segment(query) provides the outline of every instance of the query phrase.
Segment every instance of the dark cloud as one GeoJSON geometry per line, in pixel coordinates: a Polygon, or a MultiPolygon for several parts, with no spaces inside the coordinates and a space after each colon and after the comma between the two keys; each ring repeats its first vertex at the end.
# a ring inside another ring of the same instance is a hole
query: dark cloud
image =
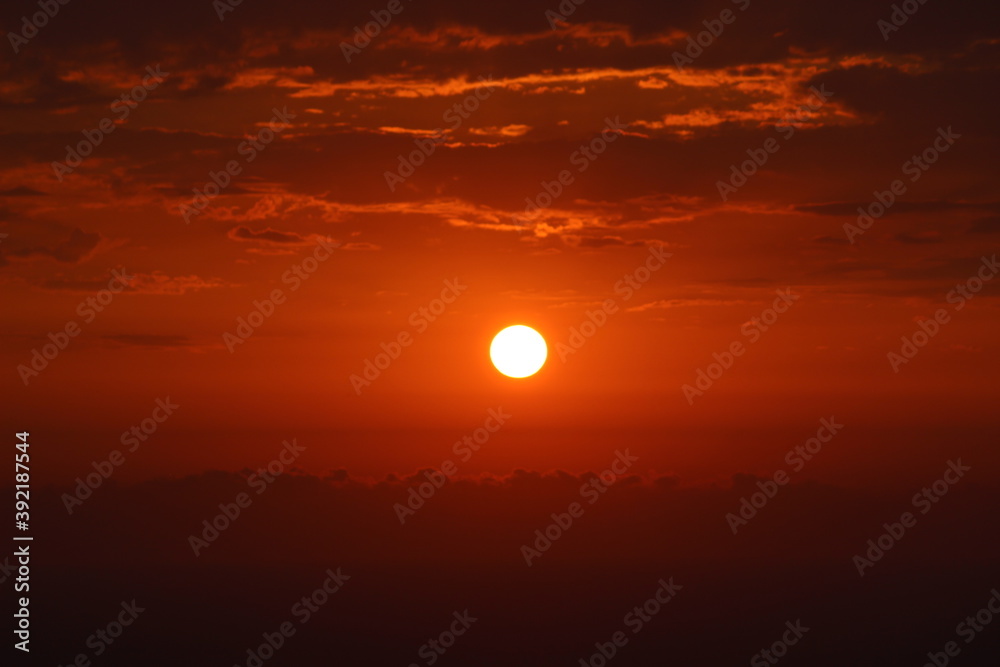
{"type": "Polygon", "coordinates": [[[0,251],[6,259],[14,258],[23,259],[42,257],[69,264],[76,263],[90,254],[97,246],[102,236],[98,233],[89,233],[74,227],[68,234],[60,239],[38,242],[36,233],[30,233],[27,237],[16,234],[11,234],[0,247],[0,251]]]}
{"type": "MultiPolygon", "coordinates": [[[[857,290],[864,293],[898,297],[903,296],[921,297],[936,302],[942,301],[953,286],[961,284],[974,275],[982,264],[984,255],[964,256],[948,256],[942,251],[933,254],[926,252],[916,260],[900,258],[889,260],[879,260],[863,256],[844,257],[813,272],[809,279],[811,283],[828,284],[834,275],[849,285],[855,276],[866,275],[865,281],[855,281],[857,290]]],[[[920,246],[937,244],[908,241],[898,241],[903,244],[920,246]]],[[[991,292],[984,292],[979,298],[990,299],[999,296],[991,292]]]]}
{"type": "MultiPolygon", "coordinates": [[[[990,202],[978,203],[940,200],[936,201],[896,201],[887,211],[884,215],[907,213],[931,213],[968,210],[989,210],[997,208],[999,204],[990,202]]],[[[838,216],[858,216],[858,207],[865,208],[870,206],[873,200],[868,201],[842,202],[797,205],[793,208],[798,211],[817,215],[838,216]]]]}
{"type": "MultiPolygon", "coordinates": [[[[176,197],[184,199],[191,199],[193,194],[191,187],[187,187],[180,185],[165,187],[159,186],[155,188],[155,191],[169,197],[176,197]]],[[[225,194],[230,196],[235,195],[240,195],[253,194],[257,191],[235,184],[231,184],[225,188],[225,194]]]]}
{"type": "Polygon", "coordinates": [[[278,244],[303,244],[308,242],[308,239],[298,234],[291,232],[283,232],[267,228],[260,230],[252,230],[244,226],[237,226],[229,231],[228,236],[234,240],[245,241],[254,241],[278,244]]]}
{"type": "Polygon", "coordinates": [[[850,245],[850,241],[848,241],[846,237],[842,236],[837,237],[831,236],[819,236],[813,238],[813,242],[821,244],[844,245],[850,245]]]}
{"type": "Polygon", "coordinates": [[[40,280],[37,284],[44,290],[54,291],[81,292],[95,292],[107,288],[109,278],[79,278],[60,275],[40,280]]]}
{"type": "Polygon", "coordinates": [[[585,248],[598,248],[610,246],[632,245],[637,246],[644,245],[643,241],[628,241],[616,236],[602,236],[600,237],[582,237],[578,239],[577,246],[585,248]]]}
{"type": "Polygon", "coordinates": [[[947,63],[930,71],[914,72],[883,65],[867,65],[826,71],[816,76],[811,83],[824,85],[834,92],[837,101],[884,125],[887,132],[905,132],[912,134],[909,150],[916,155],[931,144],[937,127],[951,128],[960,138],[955,145],[960,147],[962,139],[984,135],[995,136],[990,107],[993,89],[1000,84],[1000,70],[995,67],[971,67],[960,69],[958,63],[947,63]],[[922,138],[916,131],[926,133],[922,138]]]}
{"type": "Polygon", "coordinates": [[[47,193],[25,186],[17,186],[3,190],[0,190],[0,197],[14,197],[37,196],[45,196],[47,193]]]}
{"type": "Polygon", "coordinates": [[[968,230],[970,234],[987,234],[1000,233],[1000,216],[994,216],[990,217],[977,219],[973,222],[968,230]]]}
{"type": "Polygon", "coordinates": [[[895,240],[900,243],[911,245],[935,244],[942,243],[942,239],[939,233],[933,232],[901,232],[894,236],[895,240]]]}
{"type": "MultiPolygon", "coordinates": [[[[163,42],[180,44],[188,57],[199,62],[219,61],[236,54],[245,41],[265,34],[282,47],[272,53],[276,60],[288,52],[291,45],[311,32],[330,31],[347,38],[354,27],[371,20],[370,11],[381,7],[358,6],[335,12],[305,0],[296,0],[278,5],[240,3],[220,21],[214,4],[189,0],[172,5],[170,11],[150,12],[125,0],[97,0],[87,5],[64,7],[13,60],[18,68],[41,68],[46,51],[83,50],[84,45],[114,43],[129,61],[145,65],[161,56],[163,42]]],[[[698,64],[759,62],[781,56],[793,49],[811,53],[876,52],[906,53],[952,49],[993,35],[998,16],[996,5],[975,0],[926,4],[886,41],[875,22],[890,16],[891,6],[856,0],[805,5],[789,0],[774,3],[751,3],[703,55],[698,64]]],[[[419,5],[404,3],[404,11],[394,18],[389,30],[412,28],[423,33],[454,25],[478,28],[488,35],[551,34],[545,10],[558,8],[559,3],[540,3],[521,0],[500,6],[444,0],[419,5]]],[[[628,27],[636,37],[681,30],[692,34],[705,29],[701,22],[717,18],[720,11],[734,3],[708,3],[698,0],[661,4],[633,1],[618,3],[582,3],[567,20],[570,26],[611,24],[628,27]]],[[[20,25],[21,17],[36,6],[13,2],[0,9],[0,22],[7,27],[20,25]]],[[[379,49],[369,49],[351,65],[358,70],[378,55],[379,49]]],[[[345,68],[339,49],[332,52],[345,68]]]]}

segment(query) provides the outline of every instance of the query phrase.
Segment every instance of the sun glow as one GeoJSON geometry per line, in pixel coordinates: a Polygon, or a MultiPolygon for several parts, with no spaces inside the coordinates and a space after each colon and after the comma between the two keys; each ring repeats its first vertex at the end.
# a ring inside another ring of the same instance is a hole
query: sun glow
{"type": "Polygon", "coordinates": [[[508,377],[517,378],[523,378],[535,374],[545,363],[547,356],[547,346],[545,340],[535,329],[522,325],[514,325],[501,330],[494,338],[490,347],[490,357],[497,370],[508,377]]]}

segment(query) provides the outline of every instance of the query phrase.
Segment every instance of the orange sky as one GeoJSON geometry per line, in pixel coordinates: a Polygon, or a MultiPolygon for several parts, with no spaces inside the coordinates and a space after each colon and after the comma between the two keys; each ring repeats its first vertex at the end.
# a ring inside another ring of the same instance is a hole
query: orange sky
{"type": "Polygon", "coordinates": [[[1000,298],[999,168],[1000,4],[981,0],[557,0],[487,3],[423,0],[334,3],[309,0],[5,0],[0,11],[0,424],[17,457],[14,539],[0,555],[0,583],[17,589],[16,635],[33,654],[15,664],[145,666],[474,665],[478,667],[804,665],[989,665],[1000,655],[998,398],[1000,298]],[[514,380],[493,368],[489,348],[499,330],[528,324],[548,340],[548,360],[534,376],[514,380]]]}
{"type": "Polygon", "coordinates": [[[138,10],[118,14],[113,26],[69,7],[1,65],[0,110],[5,120],[0,169],[0,245],[4,389],[12,429],[25,424],[61,440],[53,479],[71,479],[108,452],[167,395],[181,406],[121,472],[131,479],[256,465],[292,435],[315,443],[298,465],[315,473],[343,467],[372,478],[437,464],[497,406],[514,416],[463,473],[593,468],[624,441],[642,451],[645,470],[708,480],[775,469],[785,451],[812,435],[819,418],[834,415],[848,424],[840,449],[805,474],[845,482],[877,480],[884,466],[917,476],[937,467],[957,437],[966,456],[996,465],[997,284],[990,281],[959,310],[948,294],[997,252],[1000,227],[995,189],[997,40],[931,6],[886,42],[875,26],[884,8],[855,3],[852,22],[751,5],[682,71],[672,58],[718,9],[695,5],[635,14],[625,8],[587,3],[554,30],[538,10],[409,6],[348,63],[339,44],[370,17],[364,9],[288,23],[267,8],[241,4],[220,22],[207,2],[151,25],[138,10]],[[550,361],[537,376],[517,382],[501,376],[488,364],[488,342],[499,329],[516,322],[534,326],[550,341],[550,361]],[[897,374],[886,357],[941,307],[951,319],[897,374]],[[414,340],[359,396],[349,378],[404,331],[414,340]],[[555,349],[607,298],[618,308],[586,343],[563,362],[555,349]],[[736,341],[746,351],[691,405],[682,390],[736,341]],[[223,336],[279,289],[283,300],[247,341],[229,349],[223,336]],[[37,377],[17,370],[71,321],[81,329],[37,377]],[[857,237],[844,228],[898,179],[904,184],[887,213],[857,237]],[[136,277],[98,313],[78,305],[106,287],[116,267],[136,277]],[[799,297],[766,331],[750,334],[778,289],[799,297]],[[637,290],[621,288],[655,247],[672,254],[637,290]],[[411,315],[440,296],[448,280],[468,287],[433,320],[411,315]],[[754,155],[764,163],[722,199],[719,183],[754,155]],[[228,183],[197,215],[182,216],[214,174],[228,183]],[[76,168],[52,167],[88,136],[102,139],[76,168]],[[428,153],[405,179],[386,178],[420,145],[428,153]],[[946,130],[926,168],[912,165],[946,130]],[[526,199],[541,203],[552,201],[526,217],[526,199]]]}

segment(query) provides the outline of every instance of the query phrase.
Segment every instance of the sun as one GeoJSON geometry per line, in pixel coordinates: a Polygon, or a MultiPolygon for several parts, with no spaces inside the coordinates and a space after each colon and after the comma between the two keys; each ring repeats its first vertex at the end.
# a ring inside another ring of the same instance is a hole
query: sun
{"type": "Polygon", "coordinates": [[[530,327],[522,325],[515,325],[506,328],[497,333],[490,346],[490,356],[494,365],[500,373],[513,378],[523,378],[535,374],[545,363],[547,356],[547,346],[543,337],[535,330],[530,327]]]}

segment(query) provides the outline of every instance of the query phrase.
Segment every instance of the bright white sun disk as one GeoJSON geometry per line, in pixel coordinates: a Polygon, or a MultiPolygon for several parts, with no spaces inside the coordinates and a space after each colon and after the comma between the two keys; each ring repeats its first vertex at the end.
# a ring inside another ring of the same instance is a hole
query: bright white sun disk
{"type": "Polygon", "coordinates": [[[497,370],[508,377],[519,378],[527,377],[537,372],[544,364],[547,357],[547,346],[545,340],[538,332],[531,328],[523,325],[514,325],[501,330],[493,339],[490,349],[490,357],[497,370]]]}

